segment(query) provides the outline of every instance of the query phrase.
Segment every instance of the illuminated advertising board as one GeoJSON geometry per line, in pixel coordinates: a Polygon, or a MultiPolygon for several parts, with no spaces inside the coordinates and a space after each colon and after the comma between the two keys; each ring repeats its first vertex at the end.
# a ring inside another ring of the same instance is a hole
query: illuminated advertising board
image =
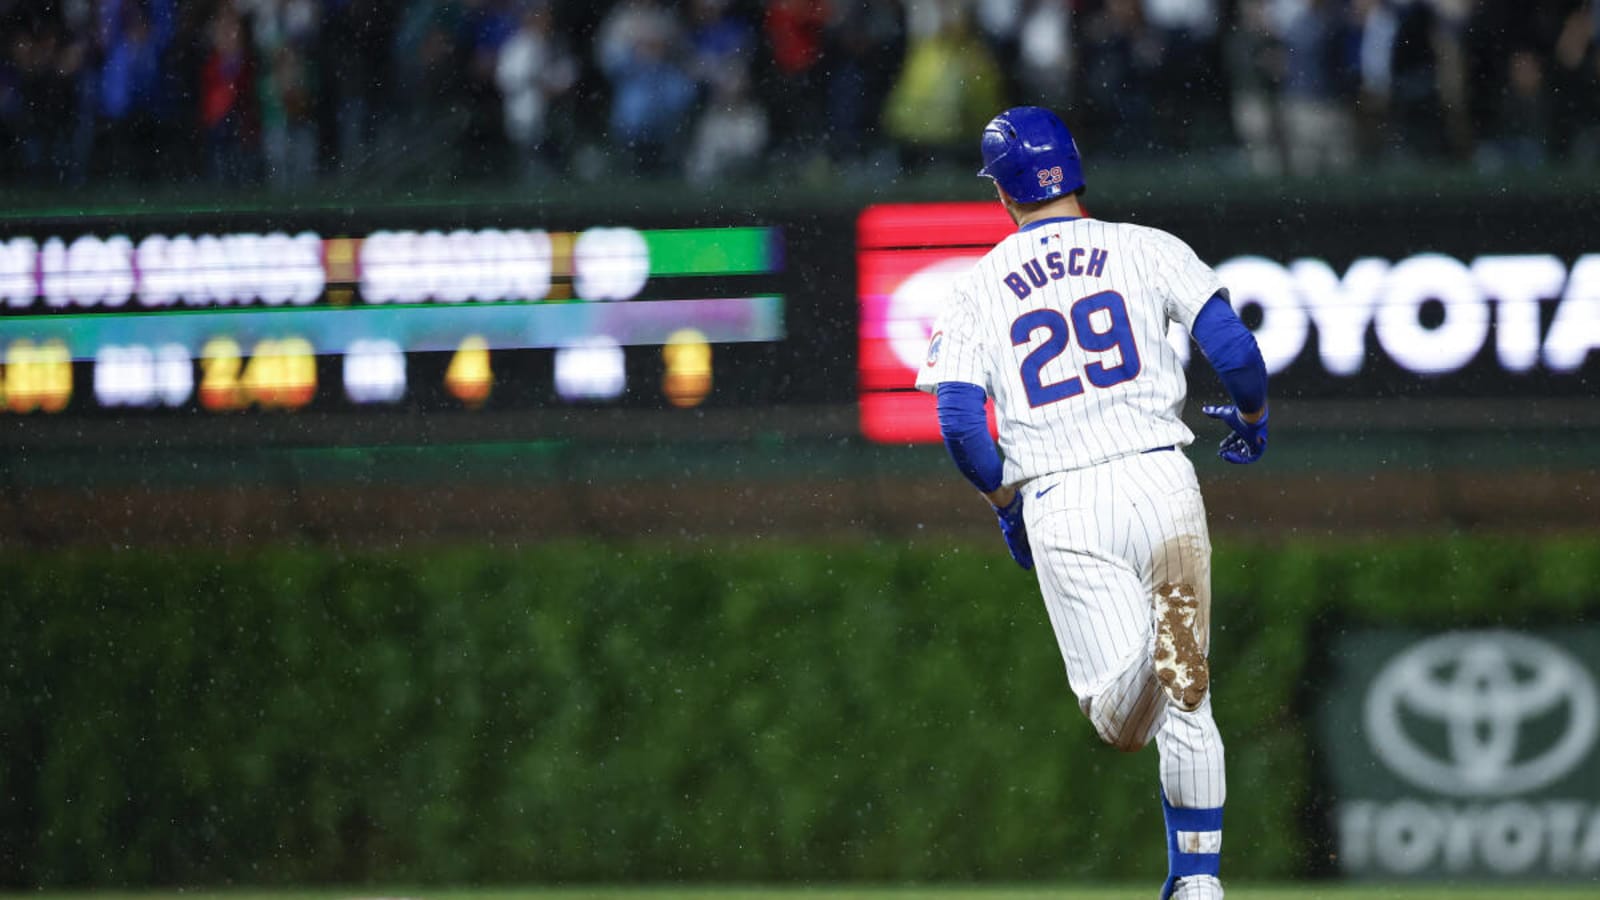
{"type": "Polygon", "coordinates": [[[1317,756],[1326,776],[1325,796],[1339,869],[1349,877],[1390,882],[1398,879],[1571,880],[1592,883],[1600,872],[1600,781],[1593,776],[1600,758],[1600,629],[1568,626],[1557,630],[1452,631],[1433,635],[1399,630],[1342,631],[1332,636],[1315,711],[1317,756]]]}
{"type": "Polygon", "coordinates": [[[917,370],[926,362],[933,321],[952,281],[971,268],[993,245],[1016,228],[998,203],[969,203],[881,205],[868,208],[858,220],[859,376],[860,425],[865,436],[877,442],[927,442],[940,440],[932,397],[913,388],[917,370]]]}
{"type": "Polygon", "coordinates": [[[403,404],[417,395],[415,379],[426,376],[428,394],[469,409],[489,403],[505,354],[539,349],[555,403],[608,403],[632,393],[634,402],[696,406],[712,393],[713,346],[778,341],[784,334],[783,298],[768,277],[779,270],[783,250],[777,228],[755,227],[644,230],[600,226],[575,232],[528,229],[385,230],[327,236],[314,232],[47,235],[0,238],[0,408],[14,412],[192,407],[218,412],[258,408],[297,409],[312,405],[379,406],[403,404]],[[629,364],[643,347],[652,355],[648,385],[630,377],[629,364]]]}
{"type": "MultiPolygon", "coordinates": [[[[1590,377],[1600,365],[1600,326],[1600,252],[1565,258],[1549,253],[1483,253],[1459,256],[1420,251],[1400,258],[1360,255],[1341,265],[1316,256],[1279,260],[1248,252],[1222,257],[1214,265],[1242,318],[1255,334],[1278,395],[1312,399],[1453,396],[1586,395],[1590,377]]],[[[858,220],[861,430],[871,440],[887,442],[938,441],[932,401],[912,388],[941,302],[953,282],[1014,227],[997,203],[883,205],[867,209],[858,220]]],[[[1192,363],[1191,341],[1176,325],[1169,337],[1187,366],[1192,363]]]]}

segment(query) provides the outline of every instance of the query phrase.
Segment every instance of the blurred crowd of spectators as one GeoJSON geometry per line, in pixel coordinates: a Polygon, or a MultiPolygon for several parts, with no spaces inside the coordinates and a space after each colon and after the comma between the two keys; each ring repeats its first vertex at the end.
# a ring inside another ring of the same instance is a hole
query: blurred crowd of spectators
{"type": "Polygon", "coordinates": [[[981,123],[1006,104],[1033,103],[1064,110],[1092,162],[1206,153],[1261,173],[1311,174],[1369,162],[1454,160],[1491,168],[1600,157],[1600,0],[582,0],[0,0],[0,183],[65,184],[199,180],[293,186],[341,172],[371,179],[424,167],[444,175],[605,178],[639,173],[705,182],[731,175],[789,177],[798,166],[845,172],[913,169],[946,160],[970,166],[981,123]]]}

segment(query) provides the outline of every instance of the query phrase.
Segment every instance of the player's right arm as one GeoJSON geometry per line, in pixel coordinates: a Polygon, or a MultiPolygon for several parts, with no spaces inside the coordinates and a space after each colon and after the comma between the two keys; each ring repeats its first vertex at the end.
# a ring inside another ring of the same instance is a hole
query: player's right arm
{"type": "Polygon", "coordinates": [[[975,384],[961,381],[942,381],[937,384],[936,392],[939,427],[948,452],[959,470],[993,506],[1002,533],[1013,559],[1024,569],[1033,569],[1032,552],[1023,517],[1023,494],[1002,483],[1003,462],[988,430],[984,389],[975,384]]]}
{"type": "Polygon", "coordinates": [[[1012,558],[1024,569],[1032,569],[1032,555],[1022,515],[1022,494],[1003,484],[1003,462],[989,431],[985,406],[990,368],[979,341],[978,320],[969,295],[958,287],[951,295],[936,322],[930,342],[925,366],[919,372],[915,386],[936,395],[939,426],[946,448],[959,471],[992,504],[1012,558]]]}

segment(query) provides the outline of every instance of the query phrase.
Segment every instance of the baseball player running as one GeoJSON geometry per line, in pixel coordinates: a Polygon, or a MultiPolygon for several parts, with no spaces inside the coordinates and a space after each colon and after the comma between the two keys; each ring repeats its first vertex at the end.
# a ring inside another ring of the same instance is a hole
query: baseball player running
{"type": "Polygon", "coordinates": [[[1019,229],[994,247],[954,288],[939,316],[916,387],[936,394],[940,429],[957,468],[993,504],[1012,557],[1025,569],[1035,568],[1071,687],[1102,740],[1128,753],[1157,742],[1170,865],[1160,900],[1213,900],[1224,895],[1218,878],[1225,790],[1223,745],[1212,716],[1208,672],[1210,547],[1204,510],[1193,467],[1182,451],[1195,437],[1180,419],[1187,386],[1179,356],[1166,338],[1171,321],[1186,327],[1222,380],[1234,403],[1203,408],[1230,428],[1218,455],[1235,464],[1259,460],[1267,444],[1266,372],[1256,341],[1234,313],[1218,277],[1183,241],[1154,228],[1088,219],[1077,201],[1085,186],[1078,149],[1064,122],[1047,109],[1019,106],[992,119],[981,138],[983,169],[1019,229]],[[985,393],[995,398],[1000,453],[989,436],[984,409],[985,393]]]}

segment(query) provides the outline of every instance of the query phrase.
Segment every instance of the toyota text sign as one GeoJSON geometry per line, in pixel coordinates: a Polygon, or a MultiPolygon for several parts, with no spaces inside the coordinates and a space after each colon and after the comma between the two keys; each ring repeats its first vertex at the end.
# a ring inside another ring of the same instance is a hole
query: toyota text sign
{"type": "MultiPolygon", "coordinates": [[[[1274,395],[1308,399],[1380,398],[1394,396],[1451,397],[1513,397],[1590,396],[1600,356],[1600,252],[1563,256],[1545,252],[1510,252],[1496,245],[1446,254],[1419,242],[1401,251],[1364,244],[1358,234],[1330,240],[1329,256],[1269,256],[1243,243],[1203,253],[1229,289],[1232,303],[1252,330],[1272,379],[1274,395]]],[[[939,440],[932,400],[913,391],[916,374],[926,361],[934,319],[954,282],[1015,228],[998,203],[885,204],[866,208],[858,220],[861,427],[868,439],[889,442],[939,440]]],[[[1175,325],[1167,336],[1187,365],[1196,360],[1187,332],[1175,325]]]]}
{"type": "Polygon", "coordinates": [[[1343,636],[1335,643],[1331,676],[1318,716],[1320,745],[1333,791],[1332,824],[1342,870],[1353,876],[1390,879],[1398,877],[1593,878],[1600,874],[1600,692],[1594,661],[1600,660],[1600,628],[1560,632],[1462,631],[1431,635],[1373,632],[1343,636]]]}

